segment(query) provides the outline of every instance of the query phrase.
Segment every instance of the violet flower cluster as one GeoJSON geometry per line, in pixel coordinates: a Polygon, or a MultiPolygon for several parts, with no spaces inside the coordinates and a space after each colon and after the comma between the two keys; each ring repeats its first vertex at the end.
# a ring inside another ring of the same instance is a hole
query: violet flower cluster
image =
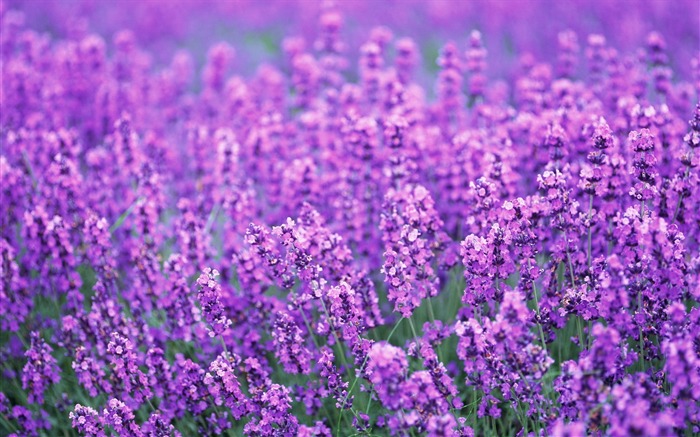
{"type": "Polygon", "coordinates": [[[109,3],[47,2],[43,12],[30,10],[24,2],[0,1],[0,363],[0,436],[68,435],[157,437],[199,435],[292,436],[629,436],[700,435],[700,51],[697,1],[625,2],[626,18],[612,2],[581,0],[573,2],[602,25],[593,30],[556,1],[502,2],[239,1],[210,0],[207,5],[232,21],[226,31],[188,32],[186,27],[205,15],[189,2],[162,16],[162,1],[134,2],[132,27],[109,3]],[[433,19],[434,34],[401,11],[412,5],[433,19]],[[67,27],[63,17],[80,15],[67,27]]]}

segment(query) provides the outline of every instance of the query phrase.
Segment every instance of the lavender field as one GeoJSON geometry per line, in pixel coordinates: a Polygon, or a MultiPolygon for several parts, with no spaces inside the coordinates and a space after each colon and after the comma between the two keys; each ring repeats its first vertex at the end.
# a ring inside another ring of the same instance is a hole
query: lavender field
{"type": "Polygon", "coordinates": [[[0,436],[164,437],[169,436],[700,436],[700,0],[617,1],[483,0],[123,0],[0,0],[0,436]]]}

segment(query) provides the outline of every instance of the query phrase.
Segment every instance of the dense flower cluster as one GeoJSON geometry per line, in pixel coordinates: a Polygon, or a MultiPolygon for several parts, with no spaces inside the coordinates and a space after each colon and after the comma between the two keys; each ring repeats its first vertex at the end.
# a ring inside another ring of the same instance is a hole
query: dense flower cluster
{"type": "Polygon", "coordinates": [[[44,403],[44,392],[53,384],[57,383],[60,379],[60,370],[57,365],[56,360],[51,353],[53,349],[41,337],[36,331],[31,334],[31,345],[25,354],[27,362],[22,371],[22,386],[27,392],[29,403],[35,403],[40,405],[44,403]]]}
{"type": "Polygon", "coordinates": [[[62,435],[158,437],[192,435],[300,436],[398,435],[647,436],[700,434],[700,55],[697,1],[624,2],[624,14],[610,1],[530,2],[358,1],[208,1],[206,5],[241,26],[231,35],[213,27],[198,39],[179,27],[203,17],[187,1],[161,17],[163,1],[133,2],[133,30],[112,29],[121,19],[110,2],[42,2],[41,14],[20,2],[0,0],[0,364],[0,436],[62,435]],[[430,34],[401,11],[413,5],[434,20],[430,34]],[[570,19],[579,6],[597,20],[570,19]],[[60,21],[74,5],[81,20],[60,21]],[[176,39],[192,50],[168,51],[176,39]],[[210,34],[227,35],[224,41],[209,44],[210,34]],[[478,32],[464,26],[479,18],[478,32]]]}

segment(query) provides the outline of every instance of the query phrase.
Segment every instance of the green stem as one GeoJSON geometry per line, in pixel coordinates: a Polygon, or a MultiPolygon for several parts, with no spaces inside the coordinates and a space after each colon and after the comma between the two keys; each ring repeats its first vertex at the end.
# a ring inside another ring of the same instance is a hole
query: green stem
{"type": "MultiPolygon", "coordinates": [[[[349,368],[345,354],[344,349],[337,334],[335,327],[331,325],[331,331],[336,343],[340,350],[340,358],[343,365],[348,373],[348,377],[350,376],[349,372],[349,368]]],[[[325,314],[330,324],[331,318],[326,306],[323,298],[321,296],[320,301],[325,314]]]]}
{"type": "Polygon", "coordinates": [[[120,215],[117,220],[109,229],[110,234],[113,234],[117,229],[121,227],[124,222],[132,212],[134,208],[138,203],[144,199],[143,197],[138,197],[125,211],[125,212],[120,215]]]}
{"type": "MultiPolygon", "coordinates": [[[[404,409],[402,407],[400,410],[403,416],[404,419],[406,415],[406,414],[404,409]]],[[[413,431],[412,427],[408,429],[410,435],[413,436],[415,435],[413,431]]]]}
{"type": "Polygon", "coordinates": [[[569,251],[568,244],[568,238],[567,240],[567,246],[566,253],[568,265],[570,272],[570,278],[573,286],[576,287],[576,283],[575,279],[573,266],[571,258],[571,255],[569,251]]]}
{"type": "Polygon", "coordinates": [[[302,316],[302,318],[315,346],[316,346],[317,350],[321,349],[315,335],[307,318],[303,309],[300,306],[299,311],[302,316]]]}
{"type": "Polygon", "coordinates": [[[681,193],[679,197],[679,199],[675,209],[673,215],[672,219],[671,224],[674,224],[680,211],[680,209],[682,202],[684,198],[684,193],[681,193]]]}
{"type": "Polygon", "coordinates": [[[390,333],[385,341],[387,342],[391,339],[393,335],[396,331],[398,327],[405,318],[403,316],[396,324],[390,333]]]}
{"type": "MultiPolygon", "coordinates": [[[[679,199],[672,218],[671,224],[674,224],[680,211],[680,208],[682,204],[682,202],[684,198],[684,193],[680,193],[679,199]]],[[[690,167],[686,167],[686,171],[685,171],[683,180],[687,180],[689,175],[690,175],[690,167]]],[[[694,149],[690,149],[690,157],[689,162],[692,162],[694,154],[694,149]]]]}
{"type": "Polygon", "coordinates": [[[152,413],[155,413],[157,410],[154,406],[149,398],[146,398],[146,400],[152,411],[152,413]]]}
{"type": "Polygon", "coordinates": [[[429,318],[432,323],[434,323],[436,319],[430,297],[427,298],[427,303],[429,318]]]}
{"type": "Polygon", "coordinates": [[[221,204],[217,203],[212,210],[209,216],[205,225],[204,232],[205,235],[209,234],[211,228],[218,217],[219,212],[221,208],[221,204]]]}
{"type": "Polygon", "coordinates": [[[0,417],[2,417],[6,423],[7,423],[8,427],[17,432],[19,432],[20,431],[18,427],[12,423],[12,422],[4,413],[0,413],[0,417]]]}
{"type": "MultiPolygon", "coordinates": [[[[428,310],[429,318],[432,324],[434,325],[436,320],[430,296],[427,299],[427,306],[428,310]]],[[[438,344],[437,347],[437,353],[439,361],[443,362],[442,358],[441,345],[442,344],[438,344]]]]}
{"type": "Polygon", "coordinates": [[[30,161],[27,153],[24,149],[22,152],[22,159],[27,169],[29,175],[32,182],[32,188],[36,189],[38,183],[30,161]]]}
{"type": "MultiPolygon", "coordinates": [[[[640,358],[643,371],[646,371],[645,358],[644,346],[643,329],[641,325],[639,327],[639,334],[640,340],[639,338],[640,350],[640,358]]],[[[640,290],[637,297],[638,303],[638,311],[642,312],[643,308],[643,300],[642,293],[640,290]]]]}
{"type": "MultiPolygon", "coordinates": [[[[539,320],[540,312],[540,308],[538,298],[536,283],[533,277],[532,281],[533,293],[536,306],[536,312],[538,317],[537,326],[538,326],[543,349],[546,351],[547,349],[546,343],[542,327],[539,320]]],[[[528,257],[527,264],[528,262],[528,269],[531,270],[531,261],[528,257]]]]}
{"type": "Polygon", "coordinates": [[[223,335],[219,335],[219,340],[220,340],[223,347],[224,353],[224,358],[228,360],[230,355],[229,355],[225,341],[223,337],[223,335]]]}
{"type": "MultiPolygon", "coordinates": [[[[363,361],[363,362],[344,399],[341,405],[345,405],[345,403],[349,397],[360,378],[360,377],[369,358],[369,353],[363,361]]],[[[396,331],[401,322],[405,319],[402,317],[395,325],[392,330],[388,336],[386,340],[388,342],[396,331]]]]}
{"type": "Polygon", "coordinates": [[[412,321],[412,317],[409,317],[408,319],[410,327],[414,337],[414,339],[418,340],[418,335],[416,330],[412,321]]]}
{"type": "MultiPolygon", "coordinates": [[[[338,336],[337,335],[335,327],[331,326],[331,331],[340,351],[340,359],[347,373],[348,381],[351,377],[350,372],[350,367],[347,362],[343,347],[338,336]]],[[[323,298],[320,298],[324,312],[330,324],[331,318],[324,301],[323,298]]],[[[356,411],[351,406],[350,410],[359,421],[360,419],[356,411]]],[[[341,409],[339,417],[339,421],[343,416],[343,410],[341,409]]],[[[338,429],[338,436],[341,429],[338,429]]]]}
{"type": "MultiPolygon", "coordinates": [[[[402,317],[395,325],[385,341],[388,342],[396,331],[398,327],[405,318],[406,317],[402,317]]],[[[369,410],[371,405],[372,400],[371,391],[369,393],[368,403],[366,407],[365,414],[369,414],[369,410]]]]}
{"type": "Polygon", "coordinates": [[[584,349],[584,339],[582,325],[580,316],[576,316],[576,323],[578,332],[579,340],[579,347],[582,352],[584,349]]]}
{"type": "MultiPolygon", "coordinates": [[[[308,332],[311,337],[313,343],[318,351],[322,350],[321,349],[310,323],[304,311],[303,307],[299,306],[299,312],[301,315],[308,332]]],[[[326,415],[330,419],[331,415],[326,405],[323,401],[322,407],[326,415]]],[[[340,427],[340,422],[343,418],[342,409],[339,413],[338,430],[340,427]]],[[[353,409],[353,413],[357,417],[356,413],[353,409]]],[[[311,379],[309,376],[309,382],[311,379]]]]}
{"type": "Polygon", "coordinates": [[[592,226],[591,219],[592,221],[593,201],[593,196],[591,193],[589,199],[588,223],[588,228],[587,251],[587,261],[589,270],[592,264],[592,226]]]}
{"type": "MultiPolygon", "coordinates": [[[[299,311],[301,315],[307,329],[317,350],[321,350],[320,346],[313,331],[306,315],[303,308],[299,306],[299,311]]],[[[340,423],[343,417],[343,410],[339,411],[337,428],[340,429],[340,423]]],[[[323,403],[323,408],[327,416],[330,417],[330,413],[326,407],[325,403],[323,403]]],[[[342,405],[344,405],[346,400],[344,400],[342,405]]]]}

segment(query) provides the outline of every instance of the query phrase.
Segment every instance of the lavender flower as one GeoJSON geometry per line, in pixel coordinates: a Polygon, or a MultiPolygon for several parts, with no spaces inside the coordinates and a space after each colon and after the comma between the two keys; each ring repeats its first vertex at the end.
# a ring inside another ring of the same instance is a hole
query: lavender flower
{"type": "Polygon", "coordinates": [[[246,425],[244,430],[246,435],[274,436],[275,435],[294,435],[298,429],[298,421],[289,411],[291,407],[289,395],[289,390],[283,386],[276,384],[272,384],[256,401],[260,404],[262,408],[260,417],[255,417],[246,425]]]}
{"type": "Polygon", "coordinates": [[[231,324],[231,320],[226,315],[225,309],[221,301],[221,286],[216,282],[219,272],[210,268],[205,268],[203,272],[196,281],[199,286],[198,298],[204,317],[208,324],[209,335],[212,337],[217,336],[221,336],[231,324]]]}
{"type": "Polygon", "coordinates": [[[385,275],[389,290],[388,297],[398,311],[408,318],[424,298],[436,295],[439,282],[431,265],[435,255],[433,250],[439,250],[443,241],[442,222],[434,209],[433,199],[424,187],[408,185],[402,189],[389,191],[386,197],[382,220],[380,224],[386,249],[385,260],[382,270],[385,275]]]}
{"type": "Polygon", "coordinates": [[[101,437],[106,435],[98,412],[89,407],[85,407],[79,404],[77,404],[72,412],[69,413],[69,417],[72,421],[72,425],[81,435],[85,435],[87,437],[101,437]]]}
{"type": "Polygon", "coordinates": [[[28,402],[39,404],[44,404],[44,392],[52,385],[60,382],[60,370],[55,359],[52,355],[53,348],[46,343],[38,332],[31,332],[31,343],[30,348],[26,351],[25,356],[27,360],[22,372],[22,387],[28,391],[28,402]]]}
{"type": "Polygon", "coordinates": [[[486,50],[483,45],[481,33],[477,31],[472,31],[469,40],[469,47],[465,54],[466,62],[466,70],[470,75],[468,83],[469,94],[471,99],[483,96],[485,85],[486,87],[486,77],[484,73],[486,68],[486,50]]]}
{"type": "Polygon", "coordinates": [[[114,372],[114,376],[118,377],[119,385],[123,386],[124,392],[132,396],[138,404],[148,399],[152,396],[146,375],[139,369],[136,354],[132,342],[115,331],[110,337],[110,341],[107,347],[107,351],[110,356],[110,363],[114,372]]]}
{"type": "Polygon", "coordinates": [[[285,312],[280,312],[275,315],[272,334],[277,357],[282,364],[286,372],[291,373],[298,373],[305,374],[310,372],[310,353],[305,344],[301,329],[299,327],[291,316],[285,312]]]}
{"type": "Polygon", "coordinates": [[[402,405],[402,384],[406,377],[406,373],[408,366],[407,358],[403,350],[386,343],[375,343],[370,350],[368,356],[367,373],[369,378],[373,385],[379,399],[385,407],[391,410],[398,410],[402,405]]]}
{"type": "Polygon", "coordinates": [[[136,424],[135,419],[134,412],[122,402],[113,398],[108,401],[107,406],[104,410],[102,417],[105,424],[112,427],[120,435],[131,437],[141,437],[143,434],[139,426],[136,424]]]}
{"type": "Polygon", "coordinates": [[[142,432],[145,437],[169,437],[175,435],[175,430],[174,426],[166,422],[158,413],[155,413],[150,416],[148,420],[142,427],[142,432]]]}
{"type": "MultiPolygon", "coordinates": [[[[630,133],[628,139],[635,154],[635,157],[632,163],[634,174],[637,181],[630,191],[630,195],[642,203],[652,200],[655,196],[657,192],[656,181],[656,159],[654,153],[654,140],[651,132],[647,129],[642,129],[639,131],[634,131],[630,133]]],[[[643,214],[643,205],[641,211],[643,214]]]]}
{"type": "Polygon", "coordinates": [[[247,413],[246,399],[240,388],[240,384],[234,372],[235,363],[241,360],[237,357],[228,357],[224,355],[220,355],[210,364],[209,371],[205,375],[203,381],[214,399],[214,403],[219,406],[224,405],[231,410],[233,417],[238,420],[247,413]]]}
{"type": "Polygon", "coordinates": [[[178,436],[182,434],[271,436],[390,435],[694,435],[700,433],[699,312],[700,284],[700,122],[697,0],[676,0],[664,8],[653,2],[580,1],[575,12],[588,20],[572,20],[570,5],[541,0],[503,4],[492,0],[412,2],[411,16],[391,2],[272,0],[273,5],[252,1],[179,2],[174,9],[164,2],[91,2],[88,8],[48,0],[40,12],[16,0],[0,4],[0,186],[0,356],[4,394],[0,393],[0,435],[178,436]],[[235,29],[224,42],[210,40],[216,32],[194,32],[192,22],[216,30],[222,22],[235,29]]]}
{"type": "Polygon", "coordinates": [[[107,379],[102,364],[89,354],[84,346],[77,346],[75,353],[75,359],[72,364],[78,380],[91,396],[96,397],[101,392],[108,393],[112,393],[112,387],[110,383],[107,379]]]}
{"type": "Polygon", "coordinates": [[[0,276],[2,279],[2,287],[0,290],[0,315],[2,315],[0,325],[3,330],[14,332],[18,331],[20,326],[29,314],[32,308],[32,304],[29,291],[26,280],[20,274],[20,270],[15,258],[15,251],[7,240],[2,239],[0,242],[0,276]]]}

